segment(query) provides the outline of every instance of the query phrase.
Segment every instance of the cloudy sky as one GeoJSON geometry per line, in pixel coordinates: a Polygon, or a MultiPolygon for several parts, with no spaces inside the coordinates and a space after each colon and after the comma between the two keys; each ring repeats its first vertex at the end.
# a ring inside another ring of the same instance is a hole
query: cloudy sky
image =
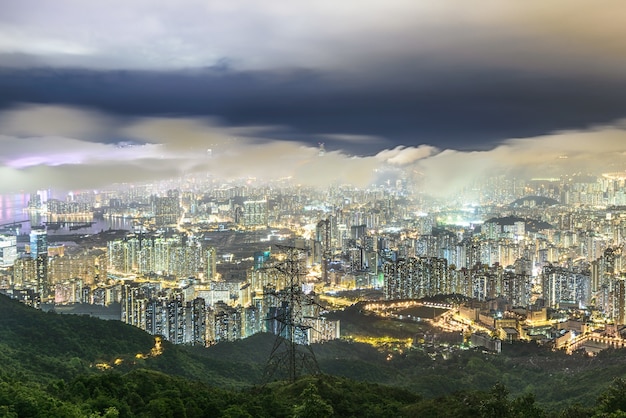
{"type": "Polygon", "coordinates": [[[621,0],[594,2],[583,0],[473,0],[384,0],[339,1],[233,0],[19,0],[0,4],[0,156],[1,192],[47,187],[101,187],[105,181],[148,180],[207,170],[225,176],[289,176],[315,182],[348,181],[365,184],[382,168],[403,167],[426,175],[434,192],[495,170],[511,170],[530,175],[553,175],[572,170],[623,170],[626,147],[626,4],[621,0]],[[318,143],[324,143],[328,152],[322,160],[317,156],[318,143]]]}

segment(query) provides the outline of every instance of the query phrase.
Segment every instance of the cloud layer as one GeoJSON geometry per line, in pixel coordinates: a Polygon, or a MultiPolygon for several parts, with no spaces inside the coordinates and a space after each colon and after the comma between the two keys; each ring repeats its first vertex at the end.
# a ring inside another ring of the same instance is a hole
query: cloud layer
{"type": "Polygon", "coordinates": [[[451,195],[478,179],[500,174],[510,174],[521,178],[556,176],[578,172],[626,171],[626,125],[622,121],[582,131],[565,131],[539,137],[511,139],[488,151],[441,150],[430,145],[402,146],[382,150],[373,156],[352,156],[342,151],[331,151],[320,155],[319,148],[292,141],[274,139],[265,135],[268,131],[262,127],[225,127],[210,119],[190,118],[120,118],[98,112],[58,106],[23,105],[0,114],[0,174],[3,179],[1,193],[33,190],[50,187],[63,190],[105,187],[117,182],[154,181],[195,174],[202,175],[208,173],[215,178],[227,180],[252,177],[269,180],[290,177],[296,183],[322,187],[338,183],[346,183],[364,187],[377,181],[379,172],[393,172],[398,178],[418,171],[422,179],[420,191],[437,196],[451,195]]]}
{"type": "Polygon", "coordinates": [[[337,151],[325,153],[323,157],[319,155],[319,149],[296,142],[263,138],[264,127],[229,128],[218,125],[215,121],[196,118],[118,118],[96,112],[60,106],[22,105],[0,115],[0,143],[3,151],[0,157],[0,169],[4,179],[0,192],[30,191],[41,188],[60,188],[65,190],[79,188],[98,188],[118,182],[161,180],[184,175],[208,173],[216,178],[227,180],[251,177],[268,180],[290,177],[296,182],[318,186],[341,182],[365,186],[372,181],[377,163],[375,157],[355,158],[337,151]],[[119,138],[116,143],[110,138],[119,138]]]}
{"type": "Polygon", "coordinates": [[[68,0],[23,0],[4,4],[0,16],[0,53],[20,66],[47,65],[98,68],[136,68],[165,69],[231,65],[240,69],[262,69],[291,67],[337,69],[354,72],[365,67],[395,71],[389,64],[427,62],[433,59],[468,64],[523,68],[561,69],[565,60],[582,66],[571,66],[572,71],[602,70],[617,73],[625,68],[626,34],[623,16],[626,6],[621,0],[605,0],[601,5],[584,0],[567,0],[508,2],[493,0],[475,0],[470,5],[454,0],[431,2],[406,0],[362,1],[347,0],[339,4],[333,0],[308,2],[233,0],[225,1],[183,0],[175,2],[157,2],[146,0],[99,0],[80,2],[68,0]]]}
{"type": "MultiPolygon", "coordinates": [[[[204,148],[238,137],[255,138],[254,144],[274,145],[272,139],[298,141],[294,147],[314,150],[318,142],[325,142],[329,152],[371,157],[382,151],[395,167],[417,159],[430,160],[436,152],[422,145],[459,151],[468,158],[481,158],[467,152],[514,146],[507,138],[544,137],[561,130],[584,132],[626,117],[626,27],[623,23],[626,5],[622,0],[607,0],[599,4],[585,0],[530,0],[522,1],[474,0],[471,5],[455,0],[426,1],[388,0],[291,2],[284,0],[183,0],[165,3],[148,0],[22,0],[3,3],[0,12],[0,103],[2,135],[21,137],[56,137],[109,144],[131,139],[133,144],[156,144],[177,156],[201,143],[204,148]],[[21,113],[18,103],[45,103],[49,105],[21,113]],[[37,119],[37,126],[18,117],[37,119]]],[[[39,158],[18,162],[25,166],[39,158]]]]}

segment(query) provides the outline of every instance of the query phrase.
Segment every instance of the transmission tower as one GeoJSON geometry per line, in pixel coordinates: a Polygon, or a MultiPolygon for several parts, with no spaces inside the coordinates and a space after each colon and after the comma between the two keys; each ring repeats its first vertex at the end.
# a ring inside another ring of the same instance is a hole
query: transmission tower
{"type": "Polygon", "coordinates": [[[285,284],[284,289],[277,289],[271,293],[276,305],[267,317],[268,322],[275,324],[274,331],[277,335],[266,366],[265,377],[267,382],[274,379],[286,379],[293,382],[302,374],[320,374],[319,367],[308,340],[308,335],[312,329],[311,325],[306,325],[303,321],[303,309],[310,308],[317,305],[312,298],[305,294],[302,289],[303,279],[306,273],[305,262],[306,250],[294,247],[284,246],[277,246],[285,257],[272,268],[277,276],[277,283],[282,279],[285,284]]]}

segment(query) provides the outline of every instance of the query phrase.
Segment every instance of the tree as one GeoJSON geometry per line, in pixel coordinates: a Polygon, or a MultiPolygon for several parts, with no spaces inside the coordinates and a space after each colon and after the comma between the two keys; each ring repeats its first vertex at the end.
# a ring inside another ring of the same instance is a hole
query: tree
{"type": "Polygon", "coordinates": [[[499,382],[489,391],[489,398],[482,402],[480,406],[480,411],[481,417],[487,418],[510,417],[511,406],[508,398],[509,392],[505,385],[499,382]]]}
{"type": "Polygon", "coordinates": [[[597,406],[597,412],[605,413],[626,412],[626,381],[622,378],[615,378],[606,391],[602,393],[598,399],[597,406]]]}
{"type": "Polygon", "coordinates": [[[300,397],[304,398],[302,403],[294,407],[294,418],[325,418],[333,416],[334,411],[331,405],[326,402],[319,394],[316,386],[311,383],[301,394],[300,397]]]}
{"type": "Polygon", "coordinates": [[[118,418],[119,416],[119,411],[114,407],[108,407],[104,412],[102,415],[100,413],[96,412],[91,414],[90,418],[102,417],[103,418],[118,418]]]}

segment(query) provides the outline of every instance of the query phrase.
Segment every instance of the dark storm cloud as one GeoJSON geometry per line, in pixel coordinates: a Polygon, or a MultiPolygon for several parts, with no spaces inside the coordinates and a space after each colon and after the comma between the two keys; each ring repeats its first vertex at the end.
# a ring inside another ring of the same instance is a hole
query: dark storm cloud
{"type": "MultiPolygon", "coordinates": [[[[596,124],[606,124],[624,116],[626,105],[626,81],[618,78],[598,78],[582,75],[565,77],[500,71],[480,71],[455,68],[454,71],[414,70],[401,75],[409,82],[397,83],[399,76],[389,79],[383,76],[367,80],[353,79],[307,70],[238,72],[226,69],[167,72],[145,71],[105,71],[58,69],[0,70],[0,108],[10,108],[17,102],[62,104],[92,108],[127,117],[144,116],[186,116],[217,117],[225,124],[234,126],[251,125],[269,126],[265,135],[269,137],[298,140],[312,144],[324,141],[329,148],[344,149],[353,154],[370,154],[399,145],[431,144],[441,148],[486,149],[507,138],[529,137],[566,129],[583,129],[596,124]],[[359,141],[341,140],[350,135],[376,137],[376,141],[359,141]]],[[[103,140],[119,140],[119,138],[99,138],[103,140]]]]}
{"type": "Polygon", "coordinates": [[[55,177],[59,183],[71,182],[82,169],[84,182],[103,180],[102,173],[112,168],[118,177],[132,180],[139,171],[152,178],[209,170],[229,177],[277,175],[306,180],[367,182],[384,170],[407,169],[424,175],[429,193],[450,193],[477,177],[508,170],[525,175],[562,173],[577,168],[623,170],[626,106],[626,35],[624,0],[606,0],[601,3],[579,0],[471,1],[362,0],[299,2],[280,0],[180,0],[172,3],[149,0],[24,0],[7,2],[0,11],[0,164],[6,186],[38,183],[55,177]],[[321,160],[317,143],[324,143],[327,151],[321,160]],[[215,145],[215,158],[205,158],[215,145]]]}
{"type": "Polygon", "coordinates": [[[512,137],[528,137],[565,129],[581,129],[625,117],[626,27],[623,22],[625,7],[622,0],[606,0],[600,4],[583,0],[530,0],[514,2],[475,0],[471,4],[454,0],[437,1],[389,0],[291,2],[283,0],[236,0],[157,2],[146,0],[71,1],[67,0],[23,0],[7,3],[0,14],[0,106],[7,108],[19,103],[53,103],[87,107],[126,116],[190,116],[215,117],[230,126],[255,125],[280,127],[269,133],[273,137],[315,143],[324,141],[329,149],[342,149],[355,154],[370,154],[399,145],[432,144],[442,148],[486,149],[512,137]],[[380,141],[341,141],[350,137],[379,137],[380,141]]]}

